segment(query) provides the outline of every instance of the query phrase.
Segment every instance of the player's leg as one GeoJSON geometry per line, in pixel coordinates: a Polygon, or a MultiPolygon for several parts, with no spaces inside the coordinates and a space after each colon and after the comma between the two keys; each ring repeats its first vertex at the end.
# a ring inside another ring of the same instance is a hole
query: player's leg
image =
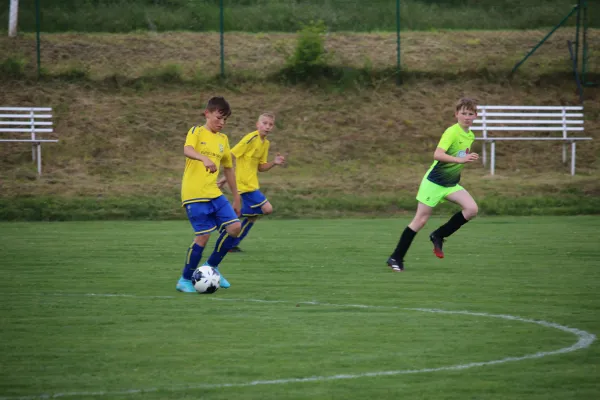
{"type": "Polygon", "coordinates": [[[388,266],[398,273],[404,270],[404,258],[412,243],[412,242],[418,231],[422,229],[432,214],[433,208],[420,202],[419,201],[416,213],[412,221],[404,230],[393,253],[388,260],[388,266]]]}
{"type": "Polygon", "coordinates": [[[261,191],[257,190],[252,192],[244,193],[241,195],[243,203],[242,214],[245,217],[242,221],[242,227],[241,234],[236,244],[228,251],[233,252],[241,252],[239,245],[241,242],[248,234],[254,225],[259,216],[272,214],[274,208],[261,191]]]}
{"type": "MultiPolygon", "coordinates": [[[[207,261],[204,265],[208,265],[216,269],[220,272],[218,267],[230,248],[234,246],[241,231],[241,224],[234,211],[231,205],[224,195],[213,200],[216,212],[215,216],[219,228],[220,234],[215,244],[214,250],[207,261]]],[[[221,274],[221,279],[220,284],[222,288],[230,288],[229,282],[221,274]]]]}
{"type": "Polygon", "coordinates": [[[194,241],[188,249],[182,274],[176,286],[177,291],[189,293],[196,293],[191,279],[192,275],[200,262],[205,247],[209,239],[211,233],[216,227],[215,221],[210,215],[210,205],[206,203],[192,203],[185,206],[187,215],[196,235],[194,241]]]}
{"type": "Polygon", "coordinates": [[[478,207],[475,201],[469,193],[463,188],[459,186],[458,190],[452,192],[446,195],[446,199],[455,203],[461,206],[462,210],[453,215],[446,223],[431,233],[430,238],[434,246],[434,253],[439,258],[443,258],[444,254],[442,248],[443,242],[445,238],[450,236],[458,230],[458,229],[476,216],[478,212],[478,207]]]}
{"type": "Polygon", "coordinates": [[[387,265],[395,272],[400,272],[404,270],[404,258],[417,232],[423,228],[432,214],[434,208],[443,198],[442,188],[423,177],[416,198],[418,201],[418,205],[416,213],[412,221],[404,230],[394,251],[387,261],[387,265]]]}

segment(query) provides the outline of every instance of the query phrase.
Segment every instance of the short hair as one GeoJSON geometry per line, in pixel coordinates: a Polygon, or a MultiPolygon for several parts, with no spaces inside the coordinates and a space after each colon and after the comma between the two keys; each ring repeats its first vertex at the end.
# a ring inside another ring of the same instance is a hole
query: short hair
{"type": "Polygon", "coordinates": [[[223,117],[228,117],[232,114],[231,108],[228,102],[223,98],[225,97],[216,96],[211,98],[210,98],[206,106],[206,110],[210,112],[218,111],[223,117]]]}
{"type": "Polygon", "coordinates": [[[260,119],[262,117],[267,117],[272,119],[275,120],[275,114],[273,112],[267,111],[259,115],[258,119],[260,119]]]}
{"type": "Polygon", "coordinates": [[[458,100],[455,107],[455,111],[457,112],[464,108],[470,111],[477,113],[477,103],[475,99],[463,97],[458,100]]]}

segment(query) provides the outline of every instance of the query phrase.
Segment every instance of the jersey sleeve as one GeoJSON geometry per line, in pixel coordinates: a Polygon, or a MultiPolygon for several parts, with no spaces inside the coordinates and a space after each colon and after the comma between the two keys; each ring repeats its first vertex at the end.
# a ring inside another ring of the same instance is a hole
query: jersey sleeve
{"type": "Polygon", "coordinates": [[[231,151],[236,158],[239,158],[244,155],[244,154],[248,149],[250,143],[257,135],[259,135],[254,132],[246,135],[235,145],[231,151]]]}
{"type": "Polygon", "coordinates": [[[187,134],[186,139],[184,146],[191,146],[195,148],[193,149],[197,149],[196,145],[198,144],[199,134],[200,129],[195,126],[191,128],[190,129],[187,134]]]}
{"type": "Polygon", "coordinates": [[[221,159],[221,165],[225,168],[231,168],[233,167],[232,158],[231,154],[232,154],[229,143],[228,138],[225,136],[224,142],[225,140],[224,147],[223,156],[221,159]]]}
{"type": "Polygon", "coordinates": [[[264,164],[268,162],[268,154],[270,146],[270,142],[267,141],[265,144],[263,153],[261,157],[260,164],[264,164]]]}
{"type": "Polygon", "coordinates": [[[438,148],[442,148],[446,151],[449,149],[452,144],[454,140],[454,134],[452,130],[450,129],[446,129],[446,130],[443,134],[437,146],[438,148]]]}

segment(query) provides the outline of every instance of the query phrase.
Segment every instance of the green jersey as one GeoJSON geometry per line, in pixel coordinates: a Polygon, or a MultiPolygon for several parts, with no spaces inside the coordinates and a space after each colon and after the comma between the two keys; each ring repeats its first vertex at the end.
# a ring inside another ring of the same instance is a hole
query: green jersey
{"type": "MultiPolygon", "coordinates": [[[[458,123],[446,129],[443,134],[437,147],[444,149],[448,155],[463,158],[470,153],[470,148],[476,137],[471,130],[465,132],[458,123]]],[[[448,163],[435,160],[425,175],[428,180],[438,185],[446,187],[452,187],[459,184],[461,172],[465,165],[457,163],[448,163]]]]}

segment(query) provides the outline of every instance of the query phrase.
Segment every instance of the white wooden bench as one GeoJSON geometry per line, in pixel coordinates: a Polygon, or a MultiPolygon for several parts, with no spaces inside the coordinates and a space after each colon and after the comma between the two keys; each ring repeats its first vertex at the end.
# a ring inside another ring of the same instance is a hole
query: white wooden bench
{"type": "Polygon", "coordinates": [[[567,144],[571,143],[571,165],[570,169],[571,175],[575,175],[576,141],[592,140],[592,137],[575,137],[569,136],[569,132],[584,132],[583,106],[519,106],[497,105],[478,106],[478,116],[470,130],[477,131],[482,131],[482,136],[475,139],[483,141],[482,152],[482,161],[485,166],[487,162],[487,143],[490,143],[490,172],[493,176],[495,172],[495,142],[500,141],[563,141],[562,162],[567,163],[567,144]],[[497,131],[532,132],[548,132],[548,136],[525,137],[519,136],[506,136],[502,137],[490,136],[491,132],[497,131]],[[559,132],[562,136],[552,136],[551,132],[559,132]]]}
{"type": "Polygon", "coordinates": [[[44,107],[0,107],[0,142],[23,142],[32,144],[32,157],[33,161],[37,161],[37,166],[38,174],[41,175],[42,168],[41,143],[58,142],[58,140],[50,139],[40,139],[35,135],[39,133],[49,133],[53,132],[52,125],[52,108],[44,107]],[[4,134],[6,133],[28,134],[29,138],[16,138],[5,139],[4,134]]]}

